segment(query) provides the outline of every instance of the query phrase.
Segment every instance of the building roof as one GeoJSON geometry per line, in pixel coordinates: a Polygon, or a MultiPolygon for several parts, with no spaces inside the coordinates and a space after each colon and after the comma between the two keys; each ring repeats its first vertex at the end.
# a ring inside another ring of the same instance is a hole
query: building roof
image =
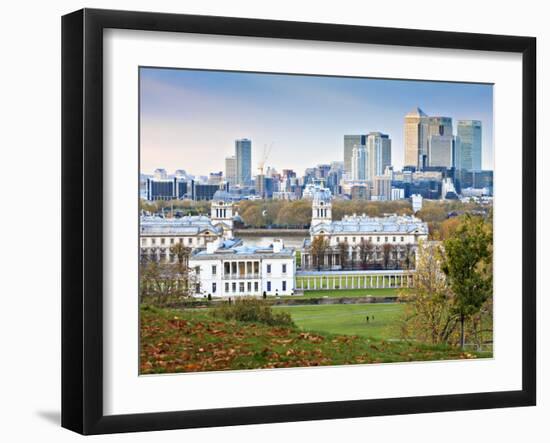
{"type": "Polygon", "coordinates": [[[394,234],[410,234],[412,233],[428,235],[428,224],[413,216],[402,216],[394,215],[383,217],[371,217],[363,215],[361,216],[345,216],[343,220],[319,224],[314,226],[309,230],[313,236],[322,232],[335,235],[338,234],[359,234],[359,235],[383,233],[394,234]]]}
{"type": "Polygon", "coordinates": [[[231,202],[235,199],[234,198],[230,193],[225,190],[219,190],[214,193],[212,200],[216,201],[231,202]]]}
{"type": "Polygon", "coordinates": [[[140,235],[196,235],[207,231],[221,235],[223,232],[221,228],[213,225],[210,218],[206,216],[187,216],[179,218],[164,218],[156,216],[142,216],[140,220],[140,235]]]}
{"type": "Polygon", "coordinates": [[[417,107],[415,108],[407,114],[406,115],[405,117],[427,117],[427,113],[426,115],[419,107],[417,107]]]}
{"type": "Polygon", "coordinates": [[[257,246],[245,245],[241,243],[235,246],[230,246],[225,240],[222,245],[213,252],[209,252],[206,250],[201,250],[195,253],[191,258],[191,260],[206,260],[228,258],[250,259],[265,258],[292,258],[294,253],[294,248],[284,247],[278,252],[273,252],[273,243],[269,246],[257,246]]]}

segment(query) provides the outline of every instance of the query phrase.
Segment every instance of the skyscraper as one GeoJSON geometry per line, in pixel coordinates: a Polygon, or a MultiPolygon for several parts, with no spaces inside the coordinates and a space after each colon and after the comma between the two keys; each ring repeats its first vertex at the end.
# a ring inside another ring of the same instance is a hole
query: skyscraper
{"type": "Polygon", "coordinates": [[[457,169],[476,170],[481,170],[482,149],[481,134],[482,130],[481,121],[473,120],[458,120],[457,125],[457,136],[460,142],[459,164],[457,165],[457,169]]]}
{"type": "Polygon", "coordinates": [[[426,160],[427,152],[428,126],[428,116],[419,108],[415,108],[414,110],[407,114],[404,119],[404,166],[412,166],[418,168],[422,167],[426,160]]]}
{"type": "Polygon", "coordinates": [[[388,135],[380,132],[370,132],[367,137],[366,160],[366,180],[372,180],[377,176],[384,174],[386,167],[391,166],[392,159],[391,156],[391,140],[388,135]]]}
{"type": "Polygon", "coordinates": [[[455,138],[451,135],[431,135],[429,139],[429,149],[428,162],[429,166],[433,166],[450,168],[454,166],[455,138]]]}
{"type": "Polygon", "coordinates": [[[351,165],[351,180],[357,181],[358,180],[366,180],[366,148],[362,145],[355,145],[352,150],[351,165]]]}
{"type": "Polygon", "coordinates": [[[249,185],[251,181],[251,140],[244,138],[246,139],[239,139],[235,141],[235,151],[236,163],[237,179],[237,183],[241,185],[249,185]]]}
{"type": "Polygon", "coordinates": [[[237,182],[237,168],[236,157],[234,156],[229,156],[231,157],[226,157],[225,162],[225,178],[228,183],[232,185],[236,184],[237,182]]]}
{"type": "Polygon", "coordinates": [[[354,146],[366,146],[366,135],[344,135],[344,172],[348,178],[351,178],[351,172],[352,168],[351,163],[352,153],[354,146]]]}
{"type": "Polygon", "coordinates": [[[434,136],[449,136],[453,134],[452,118],[448,117],[436,116],[431,116],[427,118],[428,132],[427,137],[434,136]]]}

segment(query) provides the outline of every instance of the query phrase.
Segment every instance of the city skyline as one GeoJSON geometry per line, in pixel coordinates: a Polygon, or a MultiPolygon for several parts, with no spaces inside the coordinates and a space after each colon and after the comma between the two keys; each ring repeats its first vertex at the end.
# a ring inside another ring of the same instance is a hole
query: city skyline
{"type": "Polygon", "coordinates": [[[392,139],[392,164],[397,170],[403,166],[404,152],[403,146],[404,116],[414,108],[420,107],[430,115],[451,117],[453,121],[453,133],[457,134],[457,120],[480,120],[483,126],[482,141],[483,145],[482,169],[493,169],[492,112],[493,94],[491,85],[422,81],[243,73],[235,72],[149,68],[140,68],[141,172],[150,173],[159,168],[170,170],[183,169],[194,175],[207,175],[212,172],[225,170],[225,159],[234,154],[236,139],[249,138],[252,143],[251,169],[254,177],[265,145],[274,144],[266,164],[278,170],[292,169],[301,174],[307,168],[317,164],[344,160],[344,135],[381,131],[392,139]],[[310,152],[317,153],[313,159],[310,152]]]}

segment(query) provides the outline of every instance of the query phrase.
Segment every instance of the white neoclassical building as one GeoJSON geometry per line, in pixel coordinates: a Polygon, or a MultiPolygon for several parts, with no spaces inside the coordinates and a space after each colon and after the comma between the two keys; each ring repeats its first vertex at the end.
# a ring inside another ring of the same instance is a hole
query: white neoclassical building
{"type": "Polygon", "coordinates": [[[220,190],[215,193],[211,205],[210,217],[206,216],[187,216],[179,218],[166,218],[155,216],[140,216],[140,249],[142,257],[154,257],[163,262],[173,262],[177,259],[171,249],[178,242],[191,249],[205,248],[208,243],[220,239],[226,240],[233,246],[241,243],[238,239],[233,239],[233,204],[227,192],[220,190]]]}
{"type": "Polygon", "coordinates": [[[195,273],[193,279],[195,286],[193,293],[195,297],[234,297],[272,295],[293,295],[295,287],[295,250],[291,248],[286,248],[281,240],[275,239],[269,247],[245,246],[230,246],[218,240],[208,244],[205,250],[198,251],[189,258],[189,267],[195,273]]]}
{"type": "Polygon", "coordinates": [[[417,217],[402,215],[389,215],[381,217],[369,217],[364,214],[347,216],[337,221],[332,221],[332,205],[330,193],[318,192],[312,200],[312,218],[309,238],[305,239],[302,251],[302,269],[306,270],[320,267],[324,269],[342,269],[342,261],[340,257],[342,250],[347,250],[347,257],[344,261],[353,268],[357,266],[362,262],[368,261],[372,269],[379,269],[383,258],[385,248],[391,252],[393,263],[401,263],[410,254],[414,254],[419,243],[428,239],[428,225],[417,217]],[[313,261],[312,252],[312,243],[316,237],[323,237],[327,243],[327,247],[323,257],[313,261]]]}

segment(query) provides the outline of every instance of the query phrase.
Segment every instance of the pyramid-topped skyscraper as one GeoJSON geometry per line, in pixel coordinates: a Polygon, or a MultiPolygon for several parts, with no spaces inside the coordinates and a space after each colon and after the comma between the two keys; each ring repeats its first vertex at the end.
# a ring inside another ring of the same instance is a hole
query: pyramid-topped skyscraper
{"type": "Polygon", "coordinates": [[[404,166],[413,166],[417,168],[421,167],[423,160],[427,155],[428,133],[428,116],[418,107],[417,107],[405,115],[404,124],[404,166]]]}

